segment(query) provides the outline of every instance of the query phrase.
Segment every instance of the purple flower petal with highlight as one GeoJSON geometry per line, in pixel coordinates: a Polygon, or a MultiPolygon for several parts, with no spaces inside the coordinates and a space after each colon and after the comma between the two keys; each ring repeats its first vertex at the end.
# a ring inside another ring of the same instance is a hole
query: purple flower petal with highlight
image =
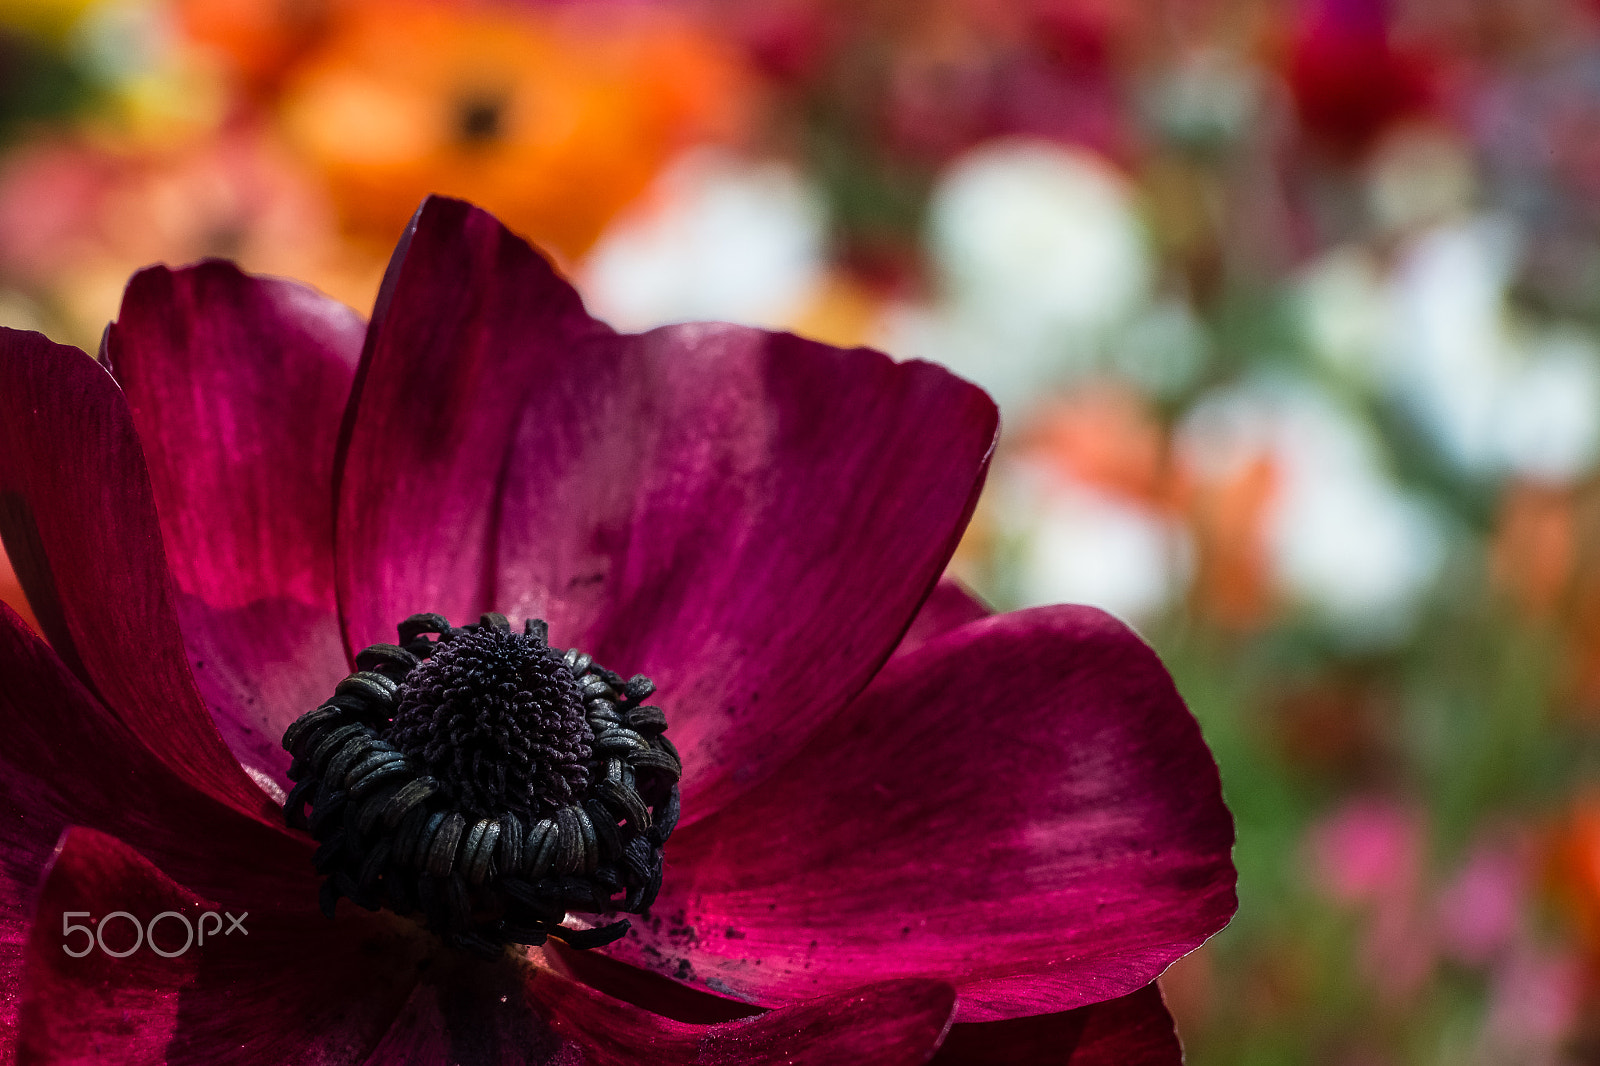
{"type": "Polygon", "coordinates": [[[268,826],[219,802],[165,764],[115,716],[105,708],[13,612],[0,605],[0,656],[6,682],[0,691],[0,859],[0,1061],[8,1061],[22,985],[22,955],[29,924],[38,909],[36,884],[63,831],[70,825],[90,826],[137,841],[142,852],[181,879],[206,891],[230,892],[248,908],[287,907],[297,911],[301,923],[314,916],[315,880],[310,876],[308,844],[277,826],[268,826]]]}
{"type": "Polygon", "coordinates": [[[136,735],[176,770],[224,801],[272,820],[268,799],[234,760],[203,705],[185,655],[174,606],[174,596],[143,453],[128,407],[110,374],[75,348],[52,344],[38,335],[0,327],[0,529],[9,557],[53,648],[136,735]]]}
{"type": "Polygon", "coordinates": [[[1023,1066],[1045,1062],[1061,1063],[1065,1066],[1181,1066],[1184,1055],[1158,986],[1153,984],[1125,996],[1063,1013],[957,1026],[932,1061],[932,1066],[1023,1066]]]}
{"type": "Polygon", "coordinates": [[[248,1066],[346,1063],[357,1059],[381,1037],[419,978],[414,940],[379,918],[349,916],[331,930],[303,917],[266,912],[235,896],[206,899],[174,882],[121,840],[89,829],[69,829],[40,889],[36,921],[26,948],[26,987],[20,1012],[19,1059],[46,1062],[149,1062],[210,1064],[222,1061],[248,1066]],[[105,942],[78,958],[63,950],[83,951],[86,933],[64,934],[63,915],[78,925],[119,911],[145,922],[169,910],[197,923],[204,912],[243,914],[244,933],[218,933],[185,951],[181,920],[169,918],[154,927],[166,957],[145,944],[123,957],[111,956],[136,944],[133,923],[119,918],[96,934],[105,942]],[[347,995],[352,986],[364,990],[359,998],[347,995]]]}
{"type": "Polygon", "coordinates": [[[690,1066],[921,1066],[935,1051],[948,1029],[956,1000],[950,986],[930,981],[895,982],[793,1005],[755,1017],[708,1025],[676,1022],[606,996],[547,971],[517,974],[504,969],[477,973],[474,980],[421,985],[381,1044],[365,1062],[366,1066],[409,1066],[458,1061],[556,1065],[577,1061],[594,1066],[631,1066],[643,1062],[690,1066]]]}
{"type": "Polygon", "coordinates": [[[1155,653],[1120,623],[1090,608],[1039,608],[972,622],[891,661],[844,717],[745,800],[685,829],[673,840],[667,881],[654,911],[665,919],[611,949],[618,957],[763,1006],[889,978],[938,975],[959,988],[962,1022],[1056,1012],[1130,993],[1224,925],[1236,906],[1229,852],[1233,838],[1214,764],[1155,653]]]}
{"type": "Polygon", "coordinates": [[[343,608],[352,648],[389,637],[395,620],[421,610],[469,619],[486,610],[546,618],[563,641],[584,646],[625,673],[644,672],[677,698],[673,734],[685,760],[685,821],[692,821],[758,781],[862,687],[893,648],[953,550],[982,482],[997,427],[995,407],[979,390],[926,363],[894,364],[885,357],[732,326],[685,326],[620,337],[587,317],[578,299],[542,259],[480,211],[437,198],[424,206],[391,270],[387,308],[374,319],[344,465],[339,526],[343,608]]]}
{"type": "Polygon", "coordinates": [[[333,576],[331,484],[338,427],[350,392],[366,323],[346,307],[294,282],[248,277],[231,264],[213,261],[179,271],[153,267],[133,277],[107,339],[106,354],[125,393],[145,452],[177,593],[177,611],[197,683],[237,758],[288,786],[280,738],[290,721],[319,702],[349,670],[338,628],[333,576]]]}

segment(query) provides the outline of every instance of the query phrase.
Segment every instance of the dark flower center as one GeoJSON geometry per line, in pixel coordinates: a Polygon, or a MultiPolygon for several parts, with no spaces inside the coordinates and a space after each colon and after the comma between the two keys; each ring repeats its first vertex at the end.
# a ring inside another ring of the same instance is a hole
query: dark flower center
{"type": "Polygon", "coordinates": [[[456,112],[456,134],[462,144],[472,147],[487,145],[502,136],[504,102],[501,98],[484,95],[474,95],[465,98],[458,104],[456,112]]]}
{"type": "Polygon", "coordinates": [[[530,822],[570,804],[587,791],[593,738],[575,678],[566,663],[540,639],[487,626],[461,634],[408,673],[399,689],[398,707],[384,737],[437,780],[457,809],[481,819],[507,810],[530,822]]]}
{"type": "Polygon", "coordinates": [[[330,700],[291,724],[282,742],[295,758],[288,774],[296,783],[285,804],[286,818],[321,842],[313,861],[323,876],[322,908],[331,918],[341,895],[364,907],[417,916],[450,943],[493,957],[509,943],[539,944],[552,935],[578,948],[606,944],[628,931],[627,919],[590,929],[563,926],[568,911],[643,913],[654,901],[662,875],[662,847],[678,820],[680,764],[660,708],[642,704],[655,688],[642,674],[626,681],[577,650],[552,649],[544,622],[530,620],[518,635],[498,613],[457,629],[439,615],[412,616],[398,626],[399,644],[374,644],[355,657],[359,669],[339,684],[330,700]]]}

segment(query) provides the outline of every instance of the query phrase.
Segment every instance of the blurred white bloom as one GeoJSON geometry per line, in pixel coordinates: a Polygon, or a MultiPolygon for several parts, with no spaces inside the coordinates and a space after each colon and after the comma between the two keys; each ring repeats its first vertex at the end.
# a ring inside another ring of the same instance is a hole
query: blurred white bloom
{"type": "Polygon", "coordinates": [[[1270,456],[1278,476],[1277,492],[1269,510],[1267,537],[1275,578],[1293,600],[1357,642],[1378,645],[1405,634],[1420,599],[1442,563],[1445,541],[1441,520],[1431,508],[1387,478],[1371,431],[1308,386],[1273,382],[1214,392],[1195,406],[1178,430],[1178,451],[1183,460],[1205,475],[1220,476],[1263,455],[1270,456]]]}
{"type": "Polygon", "coordinates": [[[1021,607],[1067,602],[1094,605],[1136,625],[1183,594],[1193,573],[1193,549],[1186,530],[1174,520],[1136,501],[1090,486],[1041,464],[1022,462],[1008,468],[996,494],[1006,533],[1019,546],[1012,573],[1021,607]]]}
{"type": "Polygon", "coordinates": [[[1203,146],[1231,140],[1247,132],[1259,113],[1262,96],[1260,76],[1245,56],[1208,47],[1192,51],[1162,76],[1146,95],[1145,106],[1161,130],[1169,137],[1182,144],[1203,146]]]}
{"type": "Polygon", "coordinates": [[[983,387],[997,402],[1007,422],[1045,386],[1064,376],[1057,368],[1058,355],[1040,345],[1035,337],[1025,342],[1008,335],[1007,331],[960,314],[951,308],[906,304],[886,307],[874,345],[898,358],[920,358],[936,362],[983,387]]]}
{"type": "Polygon", "coordinates": [[[1508,338],[1503,315],[1504,295],[1516,262],[1517,240],[1510,227],[1490,220],[1435,230],[1416,241],[1403,258],[1392,281],[1393,317],[1384,367],[1389,385],[1452,459],[1469,472],[1488,473],[1498,465],[1495,423],[1506,383],[1508,338]]]}
{"type": "Polygon", "coordinates": [[[592,312],[622,330],[638,330],[673,321],[718,320],[781,328],[791,322],[819,286],[824,272],[825,213],[821,198],[790,166],[773,162],[751,162],[709,149],[685,156],[662,174],[640,205],[609,227],[579,272],[579,285],[592,312]]]}
{"type": "Polygon", "coordinates": [[[1298,288],[1299,305],[1306,336],[1314,354],[1331,370],[1369,386],[1376,371],[1377,352],[1383,340],[1390,313],[1389,298],[1380,264],[1374,255],[1361,245],[1353,244],[1331,249],[1310,267],[1301,279],[1298,288]]]}
{"type": "Polygon", "coordinates": [[[1004,409],[1026,400],[1040,385],[1065,379],[1097,358],[1111,330],[1127,323],[1147,300],[1154,267],[1127,183],[1108,163],[1087,152],[1050,143],[1013,139],[982,145],[955,162],[940,178],[930,200],[929,248],[943,288],[944,302],[936,309],[905,309],[889,318],[884,344],[898,353],[937,360],[988,388],[1004,409]]]}
{"type": "Polygon", "coordinates": [[[1028,331],[1094,331],[1120,321],[1144,299],[1151,279],[1152,263],[1126,181],[1103,161],[1088,152],[1043,142],[1005,140],[977,148],[952,165],[941,178],[930,200],[931,251],[956,301],[982,316],[1028,331]]]}
{"type": "Polygon", "coordinates": [[[1123,330],[1109,349],[1107,361],[1111,369],[1137,385],[1148,397],[1167,398],[1177,396],[1193,385],[1206,363],[1210,342],[1206,327],[1186,302],[1173,298],[1152,303],[1123,330]]]}
{"type": "Polygon", "coordinates": [[[1517,236],[1508,226],[1484,219],[1435,231],[1414,242],[1391,280],[1389,336],[1380,351],[1380,374],[1390,390],[1461,469],[1476,476],[1512,472],[1539,479],[1565,481],[1584,475],[1593,465],[1600,440],[1600,349],[1578,333],[1517,329],[1508,312],[1505,298],[1517,257],[1517,236]]]}
{"type": "Polygon", "coordinates": [[[1600,351],[1591,338],[1575,332],[1553,331],[1531,341],[1523,366],[1509,378],[1499,421],[1499,448],[1508,466],[1520,474],[1545,481],[1572,482],[1588,471],[1594,464],[1600,445],[1600,351]]]}
{"type": "Polygon", "coordinates": [[[1366,193],[1374,218],[1387,229],[1398,230],[1443,223],[1468,212],[1476,195],[1476,176],[1470,147],[1456,133],[1436,127],[1412,125],[1395,130],[1377,149],[1367,166],[1366,193]]]}

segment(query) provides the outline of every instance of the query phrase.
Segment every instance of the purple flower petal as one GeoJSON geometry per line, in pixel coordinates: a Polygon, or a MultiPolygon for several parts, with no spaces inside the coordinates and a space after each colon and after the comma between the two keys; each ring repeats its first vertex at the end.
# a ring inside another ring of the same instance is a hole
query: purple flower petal
{"type": "Polygon", "coordinates": [[[545,960],[558,972],[584,985],[657,1014],[680,1021],[701,1024],[712,1024],[762,1014],[763,1008],[710,993],[616,959],[597,951],[569,949],[555,940],[542,947],[545,960]]]}
{"type": "Polygon", "coordinates": [[[994,1022],[955,1025],[930,1066],[1032,1066],[1045,1062],[1061,1063],[1065,1066],[1182,1066],[1182,1049],[1158,987],[1153,984],[1123,997],[1066,1012],[994,1022]]]}
{"type": "MultiPolygon", "coordinates": [[[[762,1015],[702,1027],[673,1022],[609,999],[580,985],[567,983],[571,999],[556,1002],[561,1014],[557,1029],[574,1036],[592,1051],[595,1063],[629,1066],[667,1054],[668,1060],[704,1066],[916,1066],[927,1061],[946,1033],[955,1010],[955,994],[949,985],[935,981],[918,980],[883,983],[802,1002],[762,1015]]],[[[553,978],[534,988],[534,995],[549,999],[553,978]]]]}
{"type": "Polygon", "coordinates": [[[234,932],[223,914],[250,910],[224,895],[210,900],[183,888],[117,838],[81,827],[69,830],[40,889],[37,914],[28,937],[18,1043],[24,1061],[119,1063],[333,1064],[358,1062],[376,1043],[414,986],[416,945],[381,918],[350,914],[332,925],[320,919],[251,911],[240,920],[245,932],[234,932]],[[157,944],[174,957],[165,957],[145,943],[125,957],[112,957],[99,947],[77,958],[63,949],[82,950],[87,933],[64,933],[65,923],[103,922],[105,945],[119,952],[135,943],[132,921],[106,917],[117,910],[145,923],[169,910],[198,923],[202,912],[217,911],[219,931],[181,951],[186,936],[181,920],[168,917],[156,925],[157,944]]]}
{"type": "Polygon", "coordinates": [[[177,610],[197,683],[236,757],[286,784],[287,757],[278,743],[287,724],[326,698],[349,668],[339,634],[333,584],[332,475],[335,444],[366,328],[362,317],[330,298],[290,281],[246,276],[230,263],[211,261],[178,271],[155,267],[133,277],[105,346],[143,444],[177,590],[177,610]]]}
{"type": "Polygon", "coordinates": [[[1231,818],[1223,805],[1216,768],[1192,719],[1152,650],[1118,622],[1090,608],[1057,606],[974,621],[892,661],[838,722],[744,801],[680,832],[668,850],[666,882],[652,913],[663,917],[608,950],[624,959],[714,991],[769,1005],[895,977],[940,975],[959,988],[962,1021],[985,1021],[1061,1011],[1133,992],[1224,925],[1235,908],[1231,818]]]}
{"type": "Polygon", "coordinates": [[[642,1062],[704,1066],[853,1066],[914,1066],[926,1062],[943,1037],[954,1009],[954,994],[948,985],[932,981],[891,982],[803,1003],[758,1016],[706,1026],[674,1021],[611,998],[547,970],[528,969],[520,975],[508,967],[479,967],[419,986],[395,1024],[364,1066],[430,1066],[440,1063],[558,1066],[573,1061],[595,1066],[636,1066],[642,1062]]]}
{"type": "Polygon", "coordinates": [[[732,326],[674,326],[639,336],[618,336],[587,317],[574,293],[541,258],[487,215],[452,200],[427,201],[392,267],[368,341],[342,474],[339,519],[340,601],[351,646],[393,638],[393,624],[414,611],[438,611],[460,623],[487,609],[548,618],[555,643],[581,646],[623,674],[645,672],[658,682],[685,765],[685,825],[764,777],[862,687],[891,651],[950,554],[974,502],[993,443],[997,415],[986,395],[938,368],[732,326]]]}
{"type": "Polygon", "coordinates": [[[0,761],[0,1061],[7,1061],[15,1033],[23,948],[40,875],[68,824],[85,824],[136,839],[145,854],[196,883],[218,891],[247,889],[258,897],[249,906],[292,904],[311,909],[317,886],[310,874],[308,844],[225,807],[173,773],[107,710],[13,612],[0,605],[0,761]]]}
{"type": "Polygon", "coordinates": [[[529,391],[548,365],[580,349],[585,341],[608,331],[587,317],[576,294],[536,252],[487,214],[458,201],[430,197],[397,249],[378,301],[352,398],[347,434],[337,459],[339,603],[350,649],[395,639],[395,625],[410,614],[431,610],[464,624],[497,604],[493,580],[497,503],[515,427],[529,391]]]}
{"type": "Polygon", "coordinates": [[[940,580],[921,607],[893,653],[897,656],[909,654],[936,637],[968,623],[992,615],[993,611],[958,581],[948,577],[940,580]]]}
{"type": "Polygon", "coordinates": [[[128,727],[177,772],[222,800],[268,820],[276,818],[269,801],[230,753],[201,700],[188,665],[174,609],[172,587],[143,454],[124,398],[107,371],[75,348],[54,344],[38,334],[0,328],[0,533],[32,606],[55,650],[128,727]]]}
{"type": "Polygon", "coordinates": [[[548,615],[554,634],[579,644],[624,673],[644,672],[657,682],[685,763],[685,821],[715,809],[765,775],[863,686],[893,646],[954,547],[977,489],[994,431],[993,408],[981,393],[927,364],[898,365],[873,352],[843,352],[799,339],[744,328],[700,325],[661,330],[597,346],[591,358],[551,370],[573,380],[535,392],[518,434],[504,494],[499,548],[501,597],[515,614],[548,615]],[[586,387],[605,400],[593,408],[568,405],[586,387]]]}
{"type": "MultiPolygon", "coordinates": [[[[15,613],[0,605],[0,739],[0,929],[16,931],[29,915],[34,886],[63,829],[70,824],[88,825],[133,840],[144,854],[205,891],[252,892],[252,905],[313,911],[317,884],[309,867],[310,843],[277,825],[268,826],[219,802],[177,774],[99,702],[15,613]]],[[[17,938],[0,932],[0,940],[13,943],[17,938]]]]}

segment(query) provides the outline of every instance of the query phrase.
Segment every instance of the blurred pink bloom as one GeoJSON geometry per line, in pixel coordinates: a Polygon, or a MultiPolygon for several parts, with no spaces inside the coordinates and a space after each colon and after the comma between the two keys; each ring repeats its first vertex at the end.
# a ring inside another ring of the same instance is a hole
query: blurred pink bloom
{"type": "Polygon", "coordinates": [[[1419,900],[1427,833],[1420,813],[1390,801],[1370,798],[1353,800],[1312,830],[1308,843],[1312,878],[1335,900],[1364,908],[1370,916],[1361,945],[1361,962],[1368,978],[1387,995],[1408,996],[1420,989],[1434,963],[1433,937],[1419,900]]]}
{"type": "Polygon", "coordinates": [[[0,281],[59,307],[77,339],[89,340],[114,315],[124,282],[133,271],[152,262],[183,262],[209,256],[227,257],[254,271],[304,278],[338,298],[358,304],[369,301],[383,263],[379,255],[364,256],[339,240],[333,208],[282,147],[261,129],[237,128],[198,143],[161,151],[117,151],[80,140],[39,141],[9,157],[0,169],[0,281]]]}
{"type": "Polygon", "coordinates": [[[1501,845],[1480,845],[1471,852],[1464,866],[1440,892],[1437,899],[1437,929],[1441,947],[1446,953],[1464,963],[1480,966],[1486,964],[1511,945],[1518,932],[1530,858],[1523,850],[1501,845]]]}
{"type": "Polygon", "coordinates": [[[1523,949],[1498,971],[1492,984],[1489,1010],[1485,1025],[1484,1044],[1505,1056],[1501,1061],[1528,1063],[1572,1061],[1557,1055],[1561,1044],[1572,1031],[1578,1019],[1584,990],[1584,971],[1579,959],[1565,954],[1523,949]]]}
{"type": "Polygon", "coordinates": [[[1315,827],[1310,834],[1309,845],[1313,876],[1330,897],[1347,904],[1383,904],[1409,897],[1418,887],[1424,841],[1422,822],[1416,812],[1385,800],[1366,798],[1353,800],[1315,827]]]}

